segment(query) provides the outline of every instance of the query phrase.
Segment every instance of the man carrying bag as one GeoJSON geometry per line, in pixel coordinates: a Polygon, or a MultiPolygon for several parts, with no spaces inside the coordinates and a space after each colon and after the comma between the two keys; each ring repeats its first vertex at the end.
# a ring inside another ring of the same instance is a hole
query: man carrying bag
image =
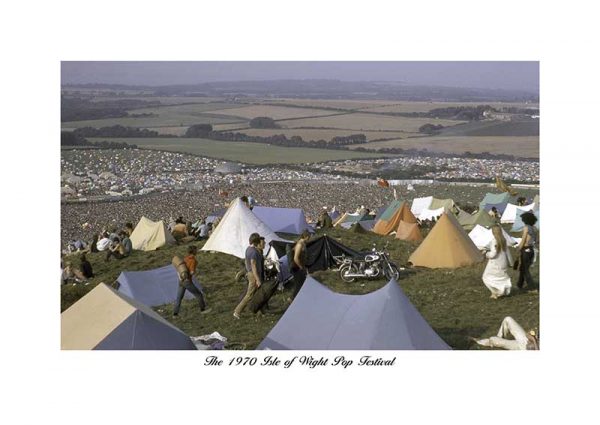
{"type": "MultiPolygon", "coordinates": [[[[178,256],[174,256],[172,260],[172,264],[178,272],[179,284],[177,296],[174,307],[173,316],[178,316],[182,300],[185,294],[186,290],[190,292],[198,300],[200,309],[202,312],[206,311],[206,304],[202,292],[192,283],[192,276],[185,261],[178,256]]],[[[188,253],[192,256],[196,253],[193,245],[188,253]]]]}

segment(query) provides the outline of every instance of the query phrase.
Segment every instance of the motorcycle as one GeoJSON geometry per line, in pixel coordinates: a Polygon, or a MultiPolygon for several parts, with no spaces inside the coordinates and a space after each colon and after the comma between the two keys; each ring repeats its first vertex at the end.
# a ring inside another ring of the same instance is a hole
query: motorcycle
{"type": "Polygon", "coordinates": [[[374,279],[383,276],[388,279],[393,279],[398,280],[400,275],[400,270],[389,258],[389,254],[386,250],[387,242],[383,250],[378,252],[374,244],[371,252],[360,258],[344,258],[339,269],[339,273],[342,280],[349,283],[354,282],[356,278],[365,278],[374,279]]]}

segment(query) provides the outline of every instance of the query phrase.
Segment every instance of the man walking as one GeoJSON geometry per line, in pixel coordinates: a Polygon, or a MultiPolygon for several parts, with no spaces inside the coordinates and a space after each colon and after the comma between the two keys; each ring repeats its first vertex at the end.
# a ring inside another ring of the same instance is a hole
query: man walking
{"type": "Polygon", "coordinates": [[[249,245],[246,250],[245,255],[245,264],[248,286],[246,294],[234,311],[233,316],[235,319],[239,319],[241,314],[250,300],[251,300],[256,291],[261,285],[263,281],[264,271],[264,260],[261,246],[264,246],[264,237],[262,237],[257,233],[252,233],[249,238],[249,245]]]}
{"type": "Polygon", "coordinates": [[[174,307],[173,316],[178,316],[182,300],[187,289],[198,301],[201,312],[209,312],[206,308],[206,304],[203,293],[195,286],[192,279],[195,278],[196,273],[197,263],[195,256],[197,252],[197,247],[192,245],[188,249],[188,255],[182,260],[176,256],[173,259],[172,263],[178,272],[179,280],[179,284],[177,296],[174,307]]]}

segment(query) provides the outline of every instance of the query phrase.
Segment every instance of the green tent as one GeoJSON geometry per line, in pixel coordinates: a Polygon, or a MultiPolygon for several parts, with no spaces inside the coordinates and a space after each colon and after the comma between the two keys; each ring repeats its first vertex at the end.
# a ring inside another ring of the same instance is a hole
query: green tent
{"type": "Polygon", "coordinates": [[[476,213],[467,217],[465,216],[459,218],[459,224],[466,230],[471,230],[477,225],[484,226],[482,227],[489,228],[497,223],[488,213],[488,212],[482,209],[476,213]]]}
{"type": "Polygon", "coordinates": [[[447,212],[455,212],[455,204],[453,200],[451,199],[441,199],[433,198],[429,207],[427,207],[431,210],[435,210],[443,207],[446,213],[447,212]]]}
{"type": "Polygon", "coordinates": [[[508,203],[511,197],[509,193],[506,192],[497,194],[491,193],[486,193],[484,199],[479,203],[480,209],[483,209],[485,205],[492,204],[496,205],[497,204],[504,204],[508,203]]]}

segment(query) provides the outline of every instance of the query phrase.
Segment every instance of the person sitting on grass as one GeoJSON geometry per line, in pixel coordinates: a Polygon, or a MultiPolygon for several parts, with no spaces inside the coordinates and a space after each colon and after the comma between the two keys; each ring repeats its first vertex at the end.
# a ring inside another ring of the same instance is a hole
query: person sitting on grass
{"type": "Polygon", "coordinates": [[[496,336],[479,340],[472,338],[476,343],[482,346],[496,348],[501,348],[509,350],[539,350],[539,337],[534,330],[527,332],[511,317],[507,315],[503,320],[500,328],[496,336]],[[507,339],[508,335],[514,337],[514,339],[507,339]]]}
{"type": "Polygon", "coordinates": [[[197,236],[197,240],[203,240],[208,239],[209,235],[209,227],[206,223],[205,220],[202,220],[201,223],[198,228],[197,236]]]}
{"type": "Polygon", "coordinates": [[[123,245],[124,251],[125,256],[129,256],[131,254],[132,250],[132,243],[127,232],[128,231],[122,231],[120,232],[121,240],[121,244],[123,245]]]}
{"type": "Polygon", "coordinates": [[[87,259],[85,253],[82,253],[80,257],[80,269],[83,276],[87,279],[94,277],[93,269],[92,268],[91,264],[87,259]]]}
{"type": "Polygon", "coordinates": [[[126,224],[125,222],[125,231],[129,237],[133,232],[134,228],[132,223],[131,222],[127,222],[126,224]]]}
{"type": "Polygon", "coordinates": [[[110,260],[111,256],[114,257],[119,260],[125,258],[127,255],[124,247],[119,238],[120,237],[115,237],[113,243],[109,248],[107,252],[106,261],[107,262],[110,260]]]}
{"type": "Polygon", "coordinates": [[[107,250],[110,246],[112,241],[110,240],[108,232],[104,232],[101,239],[97,242],[97,250],[101,252],[107,250]]]}
{"type": "Polygon", "coordinates": [[[80,270],[73,266],[71,262],[67,261],[63,270],[62,275],[62,283],[67,284],[71,282],[75,285],[78,283],[85,283],[86,279],[80,270]]]}

